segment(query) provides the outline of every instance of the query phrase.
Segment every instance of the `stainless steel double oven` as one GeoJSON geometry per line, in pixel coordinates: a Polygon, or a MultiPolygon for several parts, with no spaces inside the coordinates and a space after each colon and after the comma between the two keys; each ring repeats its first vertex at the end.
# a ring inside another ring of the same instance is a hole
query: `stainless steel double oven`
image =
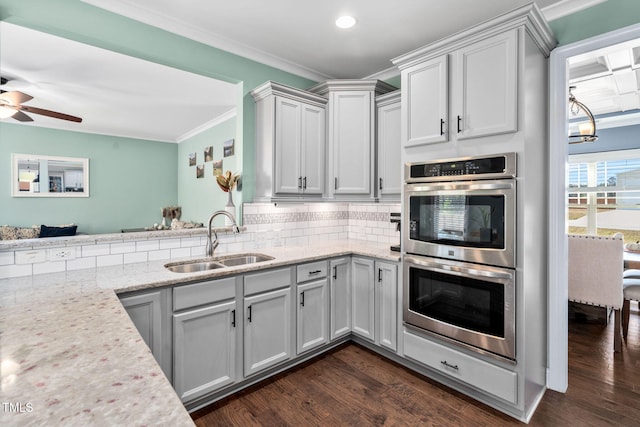
{"type": "Polygon", "coordinates": [[[516,342],[515,319],[516,271],[516,153],[506,153],[492,156],[453,159],[431,162],[410,163],[405,166],[403,253],[404,284],[403,319],[406,324],[434,333],[478,351],[491,353],[515,361],[516,342]]]}

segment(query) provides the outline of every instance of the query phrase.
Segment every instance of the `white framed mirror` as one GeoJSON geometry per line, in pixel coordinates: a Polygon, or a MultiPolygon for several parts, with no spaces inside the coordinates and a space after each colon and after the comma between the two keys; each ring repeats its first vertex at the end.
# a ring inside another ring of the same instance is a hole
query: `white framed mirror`
{"type": "Polygon", "coordinates": [[[12,153],[12,197],[89,197],[89,159],[84,158],[65,157],[12,153]]]}

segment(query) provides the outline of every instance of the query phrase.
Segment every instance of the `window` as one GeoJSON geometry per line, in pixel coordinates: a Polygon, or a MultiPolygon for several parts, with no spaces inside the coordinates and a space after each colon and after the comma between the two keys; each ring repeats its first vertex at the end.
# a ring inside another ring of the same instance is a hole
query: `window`
{"type": "Polygon", "coordinates": [[[640,149],[574,155],[569,156],[568,175],[568,215],[569,233],[580,234],[612,235],[618,232],[623,233],[627,242],[640,240],[640,149]]]}

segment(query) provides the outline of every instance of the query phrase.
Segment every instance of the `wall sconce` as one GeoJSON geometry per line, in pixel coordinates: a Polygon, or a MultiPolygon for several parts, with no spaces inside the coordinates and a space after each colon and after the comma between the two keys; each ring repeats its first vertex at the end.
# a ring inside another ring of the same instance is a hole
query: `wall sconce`
{"type": "Polygon", "coordinates": [[[581,109],[590,121],[578,124],[578,133],[570,133],[568,137],[570,144],[592,142],[596,141],[598,137],[596,134],[596,126],[594,117],[590,110],[582,103],[576,99],[572,92],[575,86],[569,86],[569,105],[572,115],[577,116],[581,109]]]}

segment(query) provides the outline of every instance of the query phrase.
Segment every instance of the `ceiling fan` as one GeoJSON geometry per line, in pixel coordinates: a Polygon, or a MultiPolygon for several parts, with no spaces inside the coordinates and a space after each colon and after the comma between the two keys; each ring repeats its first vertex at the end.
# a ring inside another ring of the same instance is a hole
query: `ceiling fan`
{"type": "MultiPolygon", "coordinates": [[[[7,118],[11,117],[16,120],[22,122],[30,122],[34,120],[24,112],[26,112],[79,123],[82,122],[82,118],[54,111],[26,105],[21,105],[25,102],[30,101],[34,97],[19,91],[6,91],[0,90],[0,118],[7,118]]],[[[0,78],[0,85],[4,85],[9,81],[4,78],[0,78]]]]}

